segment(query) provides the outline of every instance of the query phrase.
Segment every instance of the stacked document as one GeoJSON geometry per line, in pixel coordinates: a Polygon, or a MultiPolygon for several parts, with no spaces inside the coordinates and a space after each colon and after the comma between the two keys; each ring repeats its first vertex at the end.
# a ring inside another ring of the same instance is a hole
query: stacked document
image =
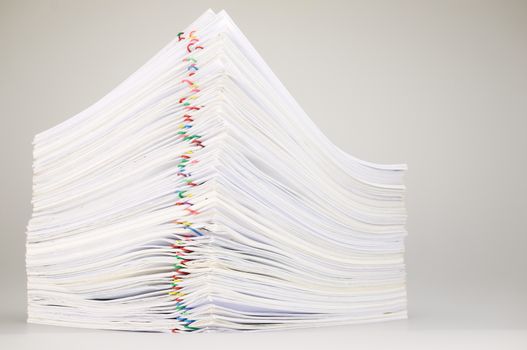
{"type": "Polygon", "coordinates": [[[33,213],[27,229],[28,322],[90,328],[155,332],[257,331],[351,324],[406,318],[404,247],[406,213],[403,200],[405,164],[381,165],[359,160],[336,147],[306,115],[227,14],[207,11],[143,66],[94,105],[58,125],[35,136],[34,149],[33,213]]]}

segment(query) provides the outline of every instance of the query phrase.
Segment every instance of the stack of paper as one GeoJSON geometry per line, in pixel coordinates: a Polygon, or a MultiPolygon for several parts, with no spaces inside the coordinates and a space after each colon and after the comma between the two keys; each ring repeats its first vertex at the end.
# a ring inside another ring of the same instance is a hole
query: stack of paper
{"type": "Polygon", "coordinates": [[[403,258],[406,214],[403,201],[404,187],[401,181],[406,165],[379,165],[356,159],[336,147],[310,120],[225,12],[215,14],[210,9],[135,73],[94,105],[64,122],[34,137],[33,215],[27,230],[28,322],[80,327],[161,332],[264,330],[336,325],[406,318],[405,270],[403,258]]]}

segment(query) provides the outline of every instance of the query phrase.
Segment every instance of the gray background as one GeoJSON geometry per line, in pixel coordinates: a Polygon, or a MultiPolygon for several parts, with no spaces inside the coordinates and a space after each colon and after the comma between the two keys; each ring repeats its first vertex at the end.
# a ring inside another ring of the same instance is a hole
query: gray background
{"type": "Polygon", "coordinates": [[[191,1],[0,1],[0,72],[1,163],[0,345],[86,347],[124,345],[131,347],[170,346],[232,348],[265,348],[296,344],[306,347],[349,347],[361,345],[396,348],[443,348],[447,344],[468,348],[520,347],[527,344],[527,204],[527,136],[527,1],[266,1],[191,1]],[[379,324],[266,334],[169,336],[70,329],[25,324],[24,230],[31,211],[31,143],[33,135],[58,123],[88,107],[132,73],[210,6],[217,11],[226,9],[267,62],[315,122],[338,146],[360,158],[380,163],[403,162],[408,163],[407,183],[408,232],[406,257],[408,276],[409,320],[379,324]]]}

